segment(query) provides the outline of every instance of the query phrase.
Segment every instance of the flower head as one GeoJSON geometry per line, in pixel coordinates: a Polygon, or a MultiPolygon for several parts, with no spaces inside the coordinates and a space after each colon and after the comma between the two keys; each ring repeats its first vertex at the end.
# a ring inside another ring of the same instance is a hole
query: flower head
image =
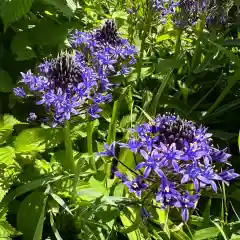
{"type": "Polygon", "coordinates": [[[137,126],[135,131],[132,131],[132,135],[128,143],[118,143],[121,147],[126,148],[132,151],[138,161],[134,170],[138,177],[132,181],[130,181],[120,173],[115,174],[128,187],[130,192],[135,192],[139,197],[144,190],[154,194],[157,202],[160,202],[162,208],[171,207],[175,207],[181,210],[184,221],[188,220],[190,208],[194,208],[203,190],[209,188],[217,192],[217,183],[223,181],[227,184],[232,180],[239,176],[233,169],[229,168],[230,164],[227,161],[230,156],[225,150],[219,150],[214,147],[212,143],[211,134],[207,132],[207,129],[202,126],[198,126],[193,122],[182,119],[178,116],[170,114],[156,116],[152,122],[142,124],[137,126]],[[194,184],[194,188],[191,193],[186,192],[186,186],[190,183],[194,184]],[[144,178],[144,188],[140,183],[144,178]]]}
{"type": "MultiPolygon", "coordinates": [[[[36,105],[44,105],[48,117],[54,126],[62,124],[67,120],[74,116],[81,115],[88,115],[93,118],[100,118],[101,104],[111,101],[112,96],[109,92],[114,84],[110,84],[109,77],[115,74],[121,70],[121,66],[126,64],[135,57],[136,51],[127,41],[119,36],[115,23],[111,20],[107,20],[101,29],[97,29],[90,33],[86,32],[80,32],[76,30],[70,37],[70,39],[73,49],[61,53],[55,58],[46,60],[39,65],[35,75],[30,69],[27,73],[21,73],[22,77],[21,84],[25,85],[27,90],[37,98],[36,105]]],[[[18,87],[14,89],[15,95],[22,98],[27,96],[23,88],[18,87]]],[[[125,72],[121,74],[126,74],[126,70],[125,72]]]]}

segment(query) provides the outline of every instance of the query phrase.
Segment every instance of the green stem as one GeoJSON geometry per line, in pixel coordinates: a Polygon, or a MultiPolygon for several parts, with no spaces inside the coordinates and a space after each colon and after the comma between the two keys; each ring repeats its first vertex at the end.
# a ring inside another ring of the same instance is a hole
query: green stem
{"type": "Polygon", "coordinates": [[[144,27],[141,44],[139,60],[137,67],[137,81],[139,84],[141,77],[141,71],[143,60],[144,51],[145,47],[146,40],[151,24],[150,25],[152,18],[152,12],[150,4],[149,4],[148,8],[147,17],[144,27]]]}
{"type": "Polygon", "coordinates": [[[182,29],[177,29],[176,43],[175,48],[175,57],[179,57],[178,56],[180,52],[181,42],[182,29]]]}
{"type": "Polygon", "coordinates": [[[200,21],[199,26],[197,30],[197,38],[195,50],[191,64],[191,67],[189,73],[188,78],[186,82],[187,86],[189,86],[191,84],[192,80],[192,74],[194,70],[198,65],[201,59],[201,40],[206,20],[205,15],[202,15],[200,19],[200,21]]]}
{"type": "Polygon", "coordinates": [[[87,130],[87,143],[88,153],[90,157],[90,162],[92,169],[92,170],[96,171],[96,167],[95,160],[93,156],[93,143],[92,139],[93,131],[93,121],[89,121],[88,123],[87,130]]]}
{"type": "Polygon", "coordinates": [[[64,134],[64,138],[66,154],[67,160],[69,164],[69,167],[74,175],[75,172],[75,166],[73,154],[72,143],[71,136],[70,125],[69,121],[65,121],[64,134]]]}

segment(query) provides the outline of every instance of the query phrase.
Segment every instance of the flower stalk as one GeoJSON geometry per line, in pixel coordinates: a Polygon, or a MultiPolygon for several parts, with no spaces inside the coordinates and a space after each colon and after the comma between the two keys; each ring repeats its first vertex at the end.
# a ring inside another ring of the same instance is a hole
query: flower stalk
{"type": "Polygon", "coordinates": [[[93,143],[92,139],[94,124],[93,126],[93,121],[89,121],[87,127],[87,145],[88,153],[90,157],[90,164],[93,171],[96,171],[96,167],[95,160],[93,154],[93,143]]]}
{"type": "Polygon", "coordinates": [[[70,125],[69,121],[65,121],[64,134],[64,139],[66,154],[67,160],[69,164],[69,168],[70,168],[72,173],[75,174],[75,164],[73,154],[72,142],[71,138],[71,134],[70,125]]]}

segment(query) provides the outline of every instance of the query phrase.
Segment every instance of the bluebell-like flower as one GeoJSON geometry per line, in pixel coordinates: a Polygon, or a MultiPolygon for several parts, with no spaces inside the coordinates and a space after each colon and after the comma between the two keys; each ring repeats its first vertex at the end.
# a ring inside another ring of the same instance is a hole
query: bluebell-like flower
{"type": "MultiPolygon", "coordinates": [[[[74,34],[71,34],[70,39],[73,49],[66,52],[61,52],[56,58],[52,59],[46,60],[38,66],[37,75],[30,70],[25,73],[21,73],[22,77],[20,84],[25,85],[29,92],[37,98],[36,104],[45,106],[46,115],[53,126],[61,125],[72,117],[79,115],[88,115],[93,118],[100,118],[101,104],[112,101],[112,96],[109,92],[113,87],[109,80],[109,77],[115,75],[122,70],[121,74],[126,74],[127,72],[123,72],[121,66],[126,66],[127,69],[129,61],[134,59],[137,50],[129,44],[127,40],[120,37],[115,24],[113,20],[107,20],[101,29],[94,30],[93,32],[80,32],[76,30],[74,34]]],[[[22,87],[16,87],[13,92],[20,97],[26,97],[26,93],[22,87]]]]}
{"type": "Polygon", "coordinates": [[[174,183],[170,182],[166,179],[163,179],[161,183],[160,187],[156,195],[156,201],[161,203],[161,206],[163,209],[167,207],[165,206],[174,206],[174,205],[178,199],[181,195],[176,189],[176,187],[174,183]]]}
{"type": "Polygon", "coordinates": [[[129,148],[132,152],[137,153],[138,149],[141,147],[142,143],[139,141],[134,140],[136,139],[130,139],[128,142],[128,144],[122,143],[119,144],[120,148],[121,147],[129,148]]]}
{"type": "MultiPolygon", "coordinates": [[[[209,188],[216,192],[217,190],[217,184],[223,182],[227,184],[232,180],[239,176],[233,169],[229,169],[230,164],[228,162],[230,155],[224,150],[217,150],[212,143],[211,134],[207,132],[207,129],[202,126],[198,126],[193,122],[182,119],[178,116],[170,114],[165,115],[159,115],[150,122],[141,124],[136,126],[136,130],[132,130],[132,135],[128,143],[118,143],[119,146],[128,149],[134,153],[136,161],[135,173],[144,180],[144,186],[141,190],[155,195],[156,201],[160,202],[162,208],[171,207],[175,207],[181,209],[183,220],[187,221],[189,214],[188,208],[194,208],[203,190],[209,188]],[[194,188],[190,195],[186,190],[186,185],[193,182],[194,188]]],[[[133,182],[126,179],[122,180],[128,187],[131,192],[136,192],[131,187],[135,180],[133,182]]],[[[121,178],[118,173],[117,177],[121,178]]]]}
{"type": "Polygon", "coordinates": [[[102,156],[115,157],[115,147],[116,143],[114,142],[109,145],[107,144],[104,144],[104,147],[105,151],[104,152],[100,152],[99,155],[102,156]]]}
{"type": "Polygon", "coordinates": [[[103,75],[107,76],[116,74],[120,72],[122,74],[127,74],[131,71],[122,71],[129,68],[127,67],[132,64],[136,63],[135,56],[137,52],[135,47],[129,43],[126,39],[121,38],[118,33],[116,25],[113,20],[106,20],[102,28],[93,31],[88,33],[84,32],[76,31],[70,36],[70,41],[73,47],[77,49],[80,49],[91,54],[94,65],[97,65],[103,75]],[[124,68],[120,67],[124,65],[124,68]]]}
{"type": "Polygon", "coordinates": [[[148,178],[148,177],[152,170],[161,178],[165,178],[165,176],[163,172],[160,168],[158,161],[160,158],[160,154],[155,150],[152,151],[151,155],[148,155],[144,150],[140,150],[140,154],[141,154],[145,161],[140,163],[136,166],[136,170],[138,170],[143,167],[145,167],[144,173],[143,176],[144,178],[148,178]]]}
{"type": "Polygon", "coordinates": [[[141,176],[137,176],[136,178],[131,181],[129,181],[127,177],[119,172],[115,172],[115,174],[118,178],[122,180],[123,184],[128,187],[129,191],[129,192],[134,193],[137,195],[135,196],[141,197],[142,191],[144,191],[148,186],[149,185],[145,184],[143,178],[141,176]]]}
{"type": "Polygon", "coordinates": [[[15,95],[18,97],[23,98],[25,98],[27,95],[23,88],[24,87],[15,87],[17,88],[13,88],[15,89],[13,90],[15,95]]]}
{"type": "Polygon", "coordinates": [[[31,112],[30,114],[29,112],[29,115],[27,119],[28,122],[31,122],[36,120],[37,119],[37,115],[35,113],[31,112]]]}
{"type": "Polygon", "coordinates": [[[189,217],[189,209],[191,208],[195,208],[195,205],[198,199],[199,199],[199,195],[198,194],[192,195],[189,194],[189,192],[185,192],[183,196],[178,197],[178,199],[174,204],[174,206],[180,209],[181,209],[181,214],[184,221],[187,221],[189,217]]]}

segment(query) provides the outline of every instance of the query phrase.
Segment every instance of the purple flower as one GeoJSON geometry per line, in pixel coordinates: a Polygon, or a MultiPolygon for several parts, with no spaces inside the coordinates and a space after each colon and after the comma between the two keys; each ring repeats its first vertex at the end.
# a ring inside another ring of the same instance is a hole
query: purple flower
{"type": "Polygon", "coordinates": [[[30,114],[29,112],[29,115],[27,119],[28,122],[31,122],[36,120],[37,119],[37,115],[35,113],[31,112],[30,114]]]}
{"type": "Polygon", "coordinates": [[[189,208],[195,208],[195,205],[199,198],[199,196],[198,194],[194,195],[190,195],[189,192],[187,192],[182,196],[180,196],[176,202],[175,201],[174,206],[181,209],[181,213],[182,217],[185,222],[188,220],[189,216],[189,208]]]}
{"type": "Polygon", "coordinates": [[[100,152],[99,155],[102,156],[115,157],[115,147],[116,143],[114,142],[109,145],[107,144],[104,144],[104,147],[105,151],[104,152],[100,152]]]}
{"type": "Polygon", "coordinates": [[[93,104],[89,106],[88,110],[88,114],[93,118],[98,118],[101,116],[97,113],[100,113],[102,111],[99,106],[98,104],[93,104]]]}
{"type": "Polygon", "coordinates": [[[24,87],[17,87],[13,89],[14,93],[17,97],[24,98],[28,95],[26,93],[23,88],[24,87]]]}
{"type": "MultiPolygon", "coordinates": [[[[139,176],[131,182],[125,175],[119,173],[115,173],[129,189],[130,192],[135,192],[139,197],[144,190],[150,196],[154,196],[157,202],[160,202],[162,208],[173,207],[180,209],[184,221],[187,221],[189,217],[189,209],[193,209],[202,192],[206,188],[211,188],[215,193],[217,190],[217,184],[223,182],[227,183],[239,176],[233,169],[229,169],[230,164],[227,161],[230,156],[225,150],[219,150],[214,147],[211,138],[212,134],[208,133],[206,128],[202,126],[198,127],[195,123],[182,119],[178,116],[170,114],[156,116],[151,122],[141,124],[136,126],[136,130],[131,130],[131,136],[128,143],[119,143],[119,146],[129,149],[133,152],[136,163],[136,167],[132,171],[139,176]],[[187,186],[192,182],[194,186],[190,195],[186,190],[187,186]],[[140,183],[144,180],[144,186],[140,183]],[[140,172],[143,167],[144,171],[140,172]]],[[[120,160],[117,164],[121,164],[120,160]]],[[[130,170],[128,166],[124,165],[126,167],[130,170]]]]}
{"type": "MultiPolygon", "coordinates": [[[[70,36],[70,41],[73,49],[61,53],[55,58],[46,60],[38,66],[37,75],[30,70],[26,73],[21,73],[22,77],[20,83],[26,86],[30,93],[36,97],[36,104],[45,106],[45,113],[49,121],[54,121],[50,125],[55,126],[63,124],[66,120],[70,120],[72,116],[86,114],[94,118],[100,117],[101,107],[103,103],[111,102],[112,98],[111,91],[114,85],[110,82],[109,77],[121,71],[121,74],[125,74],[128,69],[129,63],[136,53],[135,47],[130,45],[127,40],[120,37],[117,30],[114,20],[107,20],[101,28],[90,32],[81,32],[77,30],[70,36]]],[[[15,88],[14,93],[21,98],[27,96],[22,88],[15,88]]]]}
{"type": "Polygon", "coordinates": [[[119,145],[120,147],[129,148],[132,152],[137,153],[138,149],[141,147],[142,143],[139,141],[134,140],[136,139],[130,139],[128,143],[129,144],[121,143],[119,145]]]}
{"type": "Polygon", "coordinates": [[[176,145],[177,144],[173,143],[169,146],[165,146],[161,141],[159,147],[156,147],[160,150],[162,157],[160,163],[161,166],[169,166],[169,161],[172,166],[174,170],[174,171],[179,172],[180,170],[177,160],[181,159],[182,152],[176,149],[176,145]]]}
{"type": "Polygon", "coordinates": [[[123,184],[128,187],[129,191],[129,192],[134,193],[137,195],[135,196],[141,197],[142,191],[146,189],[148,186],[149,185],[145,184],[143,178],[141,176],[137,176],[134,180],[130,181],[128,179],[126,176],[117,171],[115,174],[118,178],[122,180],[123,184]]]}
{"type": "Polygon", "coordinates": [[[145,162],[143,162],[139,163],[136,167],[136,170],[138,170],[143,167],[145,167],[144,173],[143,177],[147,179],[152,170],[161,178],[164,178],[165,176],[162,170],[161,170],[159,165],[158,162],[160,158],[160,154],[155,150],[152,151],[151,155],[148,155],[144,150],[140,150],[140,153],[145,160],[145,162]]]}
{"type": "Polygon", "coordinates": [[[228,182],[234,179],[239,177],[239,174],[235,173],[234,170],[235,169],[228,169],[230,170],[226,170],[220,173],[219,172],[219,176],[224,180],[224,182],[228,184],[228,182]]]}
{"type": "Polygon", "coordinates": [[[156,200],[157,202],[161,202],[162,205],[161,206],[163,209],[168,206],[174,206],[174,204],[178,199],[181,196],[179,192],[177,191],[175,186],[174,183],[167,181],[169,180],[163,179],[161,184],[159,190],[156,195],[156,200]]]}

